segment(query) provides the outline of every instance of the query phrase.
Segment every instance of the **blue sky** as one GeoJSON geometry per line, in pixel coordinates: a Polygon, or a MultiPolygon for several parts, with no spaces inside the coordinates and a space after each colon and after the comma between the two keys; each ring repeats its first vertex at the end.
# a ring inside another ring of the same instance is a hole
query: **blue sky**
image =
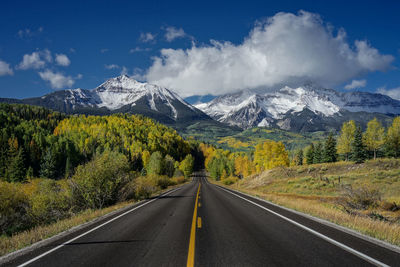
{"type": "Polygon", "coordinates": [[[315,79],[320,84],[344,91],[349,90],[378,91],[400,99],[400,77],[399,72],[400,42],[398,14],[400,10],[400,3],[396,1],[220,1],[159,1],[7,1],[0,10],[0,97],[24,98],[42,95],[57,90],[69,88],[94,88],[107,79],[123,73],[172,88],[184,96],[214,93],[225,93],[251,87],[269,87],[315,79]],[[338,47],[349,46],[345,60],[339,60],[333,64],[338,47]],[[309,51],[303,55],[303,51],[316,43],[327,43],[314,53],[309,51]],[[278,37],[281,32],[286,32],[283,38],[278,37]],[[364,42],[357,46],[356,40],[364,42]]]}

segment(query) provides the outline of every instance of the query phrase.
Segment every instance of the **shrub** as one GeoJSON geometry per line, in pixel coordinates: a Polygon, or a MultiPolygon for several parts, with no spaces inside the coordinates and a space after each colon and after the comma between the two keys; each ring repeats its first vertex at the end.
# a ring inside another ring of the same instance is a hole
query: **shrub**
{"type": "Polygon", "coordinates": [[[134,180],[135,193],[135,197],[138,199],[144,199],[150,197],[152,193],[156,191],[157,189],[156,184],[154,180],[148,177],[139,177],[134,180]]]}
{"type": "Polygon", "coordinates": [[[0,182],[0,234],[11,234],[17,231],[23,230],[27,228],[31,225],[28,214],[29,204],[28,197],[17,187],[21,184],[13,184],[6,182],[0,182]]]}
{"type": "Polygon", "coordinates": [[[352,209],[365,210],[369,208],[374,208],[378,206],[381,199],[381,195],[382,195],[380,191],[376,189],[371,189],[366,187],[362,187],[355,189],[352,188],[352,186],[342,186],[342,197],[339,203],[344,207],[346,211],[350,211],[352,209]]]}
{"type": "Polygon", "coordinates": [[[239,180],[238,179],[233,177],[228,177],[230,178],[223,179],[222,182],[226,185],[230,185],[235,183],[239,180]]]}
{"type": "Polygon", "coordinates": [[[53,180],[43,179],[38,184],[35,190],[30,198],[30,207],[29,214],[34,224],[42,224],[49,223],[65,218],[69,216],[72,205],[72,199],[69,190],[65,181],[61,181],[57,182],[53,180]]]}
{"type": "Polygon", "coordinates": [[[127,158],[122,153],[106,151],[103,154],[97,155],[89,162],[84,165],[78,166],[75,175],[71,178],[72,186],[72,191],[75,203],[80,207],[85,209],[88,208],[94,209],[103,207],[114,204],[118,199],[118,192],[128,181],[129,163],[127,158]]]}

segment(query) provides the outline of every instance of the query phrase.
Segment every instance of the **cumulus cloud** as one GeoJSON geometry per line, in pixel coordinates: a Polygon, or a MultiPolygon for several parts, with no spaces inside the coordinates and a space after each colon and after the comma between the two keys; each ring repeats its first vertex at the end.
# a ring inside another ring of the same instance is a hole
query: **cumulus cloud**
{"type": "Polygon", "coordinates": [[[350,90],[352,89],[365,87],[367,83],[368,82],[364,79],[365,80],[352,80],[352,82],[344,86],[345,89],[350,90]]]}
{"type": "Polygon", "coordinates": [[[386,87],[382,87],[377,89],[377,93],[378,93],[389,96],[390,97],[397,100],[400,100],[400,87],[389,89],[384,88],[386,87]]]}
{"type": "Polygon", "coordinates": [[[7,62],[0,60],[0,76],[11,75],[13,75],[13,71],[9,64],[7,62]]]}
{"type": "Polygon", "coordinates": [[[145,43],[154,42],[155,40],[156,35],[151,33],[152,32],[149,32],[145,33],[141,33],[139,39],[141,42],[145,43]]]}
{"type": "Polygon", "coordinates": [[[109,70],[115,69],[119,69],[121,67],[119,65],[115,64],[111,64],[107,65],[106,63],[105,68],[109,70]]]}
{"type": "Polygon", "coordinates": [[[32,54],[26,54],[24,55],[22,60],[20,63],[17,67],[17,68],[22,70],[33,69],[38,69],[43,68],[46,64],[46,62],[52,62],[52,58],[51,53],[49,50],[45,49],[46,50],[33,52],[32,54]]]}
{"type": "MultiPolygon", "coordinates": [[[[67,87],[71,87],[74,83],[74,79],[70,76],[66,76],[61,73],[57,72],[54,72],[48,69],[44,70],[46,71],[40,72],[38,73],[41,78],[46,81],[49,82],[51,87],[55,89],[59,89],[67,87]]],[[[83,76],[79,75],[77,75],[81,78],[83,76]]]]}
{"type": "Polygon", "coordinates": [[[186,34],[182,28],[178,28],[180,29],[173,27],[168,27],[164,30],[166,31],[165,36],[165,37],[168,42],[172,42],[174,40],[178,38],[182,38],[186,36],[186,34]]]}
{"type": "Polygon", "coordinates": [[[109,51],[109,49],[107,48],[102,48],[104,49],[100,49],[100,52],[103,54],[109,51]]]}
{"type": "Polygon", "coordinates": [[[63,66],[69,66],[71,62],[70,61],[68,57],[64,54],[56,54],[55,59],[55,61],[58,65],[63,66]]]}
{"type": "Polygon", "coordinates": [[[220,94],[232,92],[248,88],[262,88],[271,87],[283,84],[299,84],[309,81],[315,82],[325,86],[331,86],[346,82],[355,77],[374,71],[383,71],[390,67],[394,58],[390,55],[383,55],[365,40],[358,40],[352,45],[347,41],[346,32],[342,29],[334,31],[333,27],[323,22],[318,14],[301,11],[297,14],[287,13],[278,13],[262,22],[258,22],[241,44],[236,45],[229,42],[222,42],[211,40],[209,45],[199,47],[195,45],[188,49],[162,49],[160,57],[155,57],[152,66],[147,70],[146,77],[148,81],[171,88],[184,96],[196,94],[220,94]]]}

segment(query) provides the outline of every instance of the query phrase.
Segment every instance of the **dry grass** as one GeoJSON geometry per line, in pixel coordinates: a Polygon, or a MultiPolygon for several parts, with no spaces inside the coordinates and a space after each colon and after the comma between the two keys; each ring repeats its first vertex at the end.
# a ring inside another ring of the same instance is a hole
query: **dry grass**
{"type": "Polygon", "coordinates": [[[260,197],[280,205],[312,215],[352,229],[368,235],[391,243],[400,246],[400,212],[398,208],[400,203],[400,159],[380,159],[356,165],[349,162],[342,162],[331,164],[319,164],[308,166],[296,166],[288,168],[278,168],[248,177],[230,186],[231,188],[260,197]],[[379,203],[364,210],[360,209],[347,210],[340,204],[343,199],[343,188],[350,186],[354,188],[367,188],[371,190],[378,190],[382,199],[379,203]],[[390,209],[395,206],[398,209],[390,209]]]}
{"type": "MultiPolygon", "coordinates": [[[[0,236],[0,256],[2,256],[12,252],[23,248],[45,239],[49,238],[73,227],[89,222],[93,220],[109,213],[115,211],[119,210],[135,203],[131,201],[129,202],[122,202],[112,206],[103,209],[95,210],[87,210],[67,219],[61,220],[55,223],[49,225],[39,226],[29,230],[22,232],[16,234],[12,236],[0,236]]],[[[164,191],[183,185],[180,184],[158,192],[157,192],[152,195],[157,195],[164,191]]],[[[186,182],[181,180],[180,178],[179,182],[186,182]]]]}

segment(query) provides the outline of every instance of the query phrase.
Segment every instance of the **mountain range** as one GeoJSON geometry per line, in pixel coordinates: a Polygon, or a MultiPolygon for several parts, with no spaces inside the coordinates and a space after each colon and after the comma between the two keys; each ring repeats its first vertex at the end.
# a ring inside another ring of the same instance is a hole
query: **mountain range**
{"type": "MultiPolygon", "coordinates": [[[[189,128],[191,134],[197,131],[204,131],[212,128],[208,134],[224,135],[229,132],[256,127],[268,127],[300,132],[307,132],[333,130],[338,130],[343,122],[352,119],[363,126],[371,119],[376,117],[386,124],[390,122],[392,117],[400,114],[400,102],[385,95],[365,92],[338,92],[332,89],[326,89],[313,84],[309,84],[295,88],[287,86],[273,90],[263,91],[246,90],[236,93],[222,95],[215,98],[208,96],[204,98],[212,101],[191,105],[171,90],[157,85],[141,82],[125,75],[110,79],[93,89],[72,89],[56,91],[41,97],[22,99],[13,99],[1,98],[0,102],[19,103],[42,106],[70,114],[84,114],[105,115],[115,113],[129,113],[140,114],[150,117],[184,132],[189,128]]],[[[191,97],[188,101],[193,102],[195,98],[191,97]]]]}
{"type": "Polygon", "coordinates": [[[217,121],[245,129],[256,127],[270,127],[293,131],[302,131],[302,132],[339,129],[343,122],[352,119],[364,126],[372,118],[377,117],[385,123],[390,121],[392,116],[400,114],[400,101],[393,99],[388,96],[380,94],[365,92],[338,92],[332,89],[327,89],[311,84],[293,88],[286,86],[278,89],[260,93],[251,90],[247,90],[232,94],[228,94],[220,96],[206,103],[197,104],[194,106],[201,110],[217,121]]]}

